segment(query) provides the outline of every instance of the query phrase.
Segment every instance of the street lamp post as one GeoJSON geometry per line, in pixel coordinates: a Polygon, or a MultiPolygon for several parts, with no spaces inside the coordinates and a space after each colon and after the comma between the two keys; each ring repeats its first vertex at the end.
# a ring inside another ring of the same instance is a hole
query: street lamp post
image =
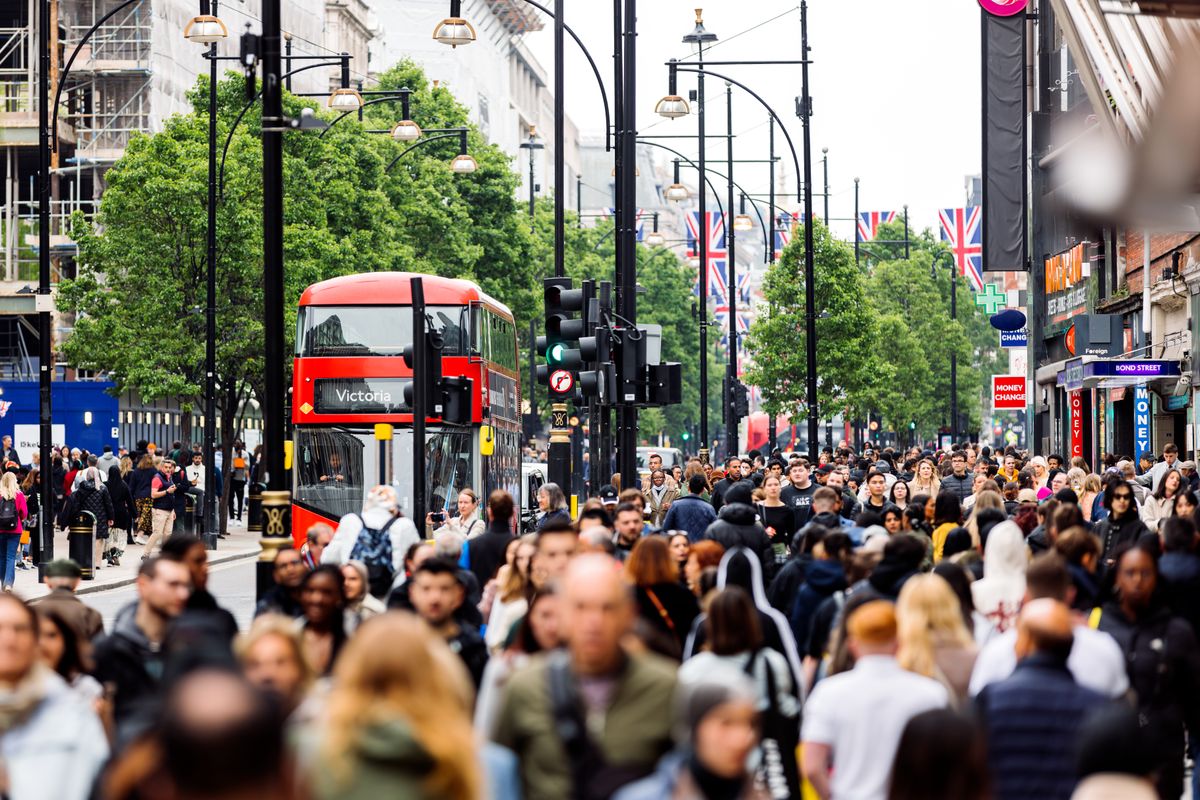
{"type": "MultiPolygon", "coordinates": [[[[958,396],[957,395],[957,348],[952,346],[950,357],[951,374],[950,409],[952,441],[957,443],[959,435],[958,396]]],[[[949,263],[951,314],[952,321],[957,324],[957,266],[953,254],[943,250],[935,254],[931,267],[931,271],[935,277],[938,260],[944,257],[948,259],[949,263]]]]}
{"type": "Polygon", "coordinates": [[[828,229],[829,222],[829,193],[830,191],[828,165],[828,153],[829,149],[826,147],[822,149],[823,181],[824,189],[823,199],[824,201],[823,216],[823,222],[828,229]]]}
{"type": "MultiPolygon", "coordinates": [[[[617,164],[619,193],[617,260],[620,279],[620,314],[626,337],[637,337],[636,256],[636,171],[637,149],[636,72],[636,0],[624,0],[621,35],[622,91],[622,107],[619,129],[620,148],[617,164]]],[[[623,488],[637,485],[637,461],[636,457],[638,412],[635,405],[622,398],[621,428],[619,432],[617,449],[623,488]]],[[[629,372],[637,364],[628,364],[629,359],[623,359],[621,382],[627,385],[638,379],[629,372]]]]}
{"type": "MultiPolygon", "coordinates": [[[[738,337],[736,309],[737,280],[736,271],[736,241],[737,225],[727,217],[726,221],[727,253],[727,266],[728,352],[726,394],[723,399],[725,411],[726,431],[726,450],[728,455],[740,451],[738,434],[739,426],[735,403],[738,365],[738,337]]],[[[733,163],[733,126],[732,85],[726,81],[727,121],[727,207],[732,215],[734,204],[733,163]]]]}
{"type": "Polygon", "coordinates": [[[858,230],[860,216],[859,203],[859,177],[854,177],[854,222],[855,226],[854,247],[855,264],[857,269],[860,264],[860,236],[858,230]]]}
{"type": "Polygon", "coordinates": [[[52,132],[50,127],[49,80],[51,62],[50,27],[50,0],[38,2],[39,68],[38,92],[39,130],[38,208],[39,242],[39,284],[36,308],[38,315],[39,345],[39,441],[41,510],[38,536],[32,539],[32,557],[38,565],[39,581],[44,577],[45,566],[54,556],[53,528],[50,511],[53,507],[50,479],[51,471],[52,406],[51,401],[51,326],[50,201],[50,155],[52,132]]]}
{"type": "Polygon", "coordinates": [[[800,101],[803,124],[803,154],[805,266],[805,303],[807,364],[806,387],[808,419],[809,453],[811,463],[817,463],[817,455],[819,428],[819,410],[817,394],[817,368],[814,247],[813,226],[811,159],[811,97],[809,91],[809,55],[807,13],[807,0],[801,0],[802,95],[800,101]]]}
{"type": "Polygon", "coordinates": [[[205,468],[205,488],[202,512],[202,529],[206,545],[210,549],[216,549],[217,542],[215,457],[216,423],[216,326],[217,190],[217,83],[218,73],[217,42],[226,37],[225,27],[217,18],[218,0],[200,0],[200,15],[190,25],[188,39],[209,46],[206,56],[209,60],[208,179],[206,248],[205,367],[203,453],[205,468]]]}
{"type": "MultiPolygon", "coordinates": [[[[699,458],[706,464],[709,457],[708,447],[710,442],[708,420],[708,343],[707,337],[708,281],[708,229],[706,191],[702,179],[699,186],[697,236],[700,258],[700,306],[702,323],[699,334],[700,430],[699,458]]],[[[698,123],[698,168],[701,178],[705,176],[706,154],[705,83],[703,71],[697,77],[697,92],[696,99],[698,123]]],[[[703,66],[705,46],[717,41],[717,35],[706,30],[703,23],[702,9],[697,9],[694,30],[681,40],[691,45],[697,57],[697,63],[703,66]]]]}
{"type": "Polygon", "coordinates": [[[528,150],[528,180],[529,184],[528,201],[528,208],[532,234],[534,225],[536,195],[535,176],[535,151],[544,149],[544,144],[537,139],[535,126],[530,125],[528,140],[520,144],[519,149],[528,150]]]}

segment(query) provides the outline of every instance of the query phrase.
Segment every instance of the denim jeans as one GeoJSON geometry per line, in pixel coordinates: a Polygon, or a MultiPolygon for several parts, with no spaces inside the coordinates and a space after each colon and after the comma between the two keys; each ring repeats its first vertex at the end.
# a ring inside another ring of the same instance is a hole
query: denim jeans
{"type": "Polygon", "coordinates": [[[15,566],[20,538],[18,534],[0,534],[0,568],[3,578],[3,588],[7,589],[12,587],[15,581],[15,566]]]}

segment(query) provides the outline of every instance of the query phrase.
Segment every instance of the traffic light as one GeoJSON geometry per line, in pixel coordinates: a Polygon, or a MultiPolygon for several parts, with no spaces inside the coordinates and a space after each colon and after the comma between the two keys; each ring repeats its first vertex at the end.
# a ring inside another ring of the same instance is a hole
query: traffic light
{"type": "Polygon", "coordinates": [[[749,391],[747,386],[739,381],[735,381],[733,385],[733,403],[735,419],[739,420],[749,416],[749,391]]]}
{"type": "Polygon", "coordinates": [[[544,283],[545,335],[537,341],[539,353],[545,356],[551,382],[550,389],[552,394],[568,395],[574,384],[574,375],[568,379],[554,376],[557,371],[573,372],[582,366],[583,358],[579,348],[579,340],[585,335],[586,329],[585,319],[574,315],[585,310],[587,299],[585,289],[574,289],[571,278],[545,278],[544,283]]]}
{"type": "Polygon", "coordinates": [[[654,407],[677,404],[681,402],[682,368],[680,363],[663,363],[645,366],[646,377],[645,382],[645,405],[654,407]]]}
{"type": "Polygon", "coordinates": [[[443,419],[446,423],[457,424],[469,424],[472,420],[472,393],[472,380],[465,377],[443,377],[440,383],[440,390],[444,403],[443,419]]]}
{"type": "MultiPolygon", "coordinates": [[[[425,337],[425,399],[426,417],[443,417],[444,401],[441,385],[442,381],[442,353],[445,339],[439,330],[425,330],[425,337]]],[[[414,368],[414,347],[410,344],[405,346],[402,352],[403,361],[410,370],[414,368]]],[[[409,408],[413,408],[414,392],[413,382],[404,387],[404,401],[409,408]]]]}
{"type": "Polygon", "coordinates": [[[612,400],[615,404],[637,404],[645,402],[646,372],[646,337],[640,330],[626,326],[612,328],[616,367],[616,393],[612,400]]]}

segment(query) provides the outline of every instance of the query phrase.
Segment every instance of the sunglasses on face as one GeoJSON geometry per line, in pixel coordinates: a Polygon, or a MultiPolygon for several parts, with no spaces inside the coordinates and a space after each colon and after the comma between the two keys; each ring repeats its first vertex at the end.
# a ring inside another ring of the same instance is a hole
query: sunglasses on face
{"type": "Polygon", "coordinates": [[[1113,494],[1113,500],[1119,500],[1128,501],[1132,499],[1132,495],[1127,493],[1123,494],[1113,494]]]}

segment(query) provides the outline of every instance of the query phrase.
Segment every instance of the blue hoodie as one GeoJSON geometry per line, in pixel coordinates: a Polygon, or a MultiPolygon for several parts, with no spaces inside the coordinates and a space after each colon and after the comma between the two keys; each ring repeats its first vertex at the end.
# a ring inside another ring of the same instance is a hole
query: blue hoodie
{"type": "Polygon", "coordinates": [[[797,594],[789,616],[789,620],[795,639],[799,644],[807,642],[812,616],[823,601],[837,591],[846,588],[847,584],[843,567],[838,560],[814,560],[807,567],[804,583],[797,594]]]}

